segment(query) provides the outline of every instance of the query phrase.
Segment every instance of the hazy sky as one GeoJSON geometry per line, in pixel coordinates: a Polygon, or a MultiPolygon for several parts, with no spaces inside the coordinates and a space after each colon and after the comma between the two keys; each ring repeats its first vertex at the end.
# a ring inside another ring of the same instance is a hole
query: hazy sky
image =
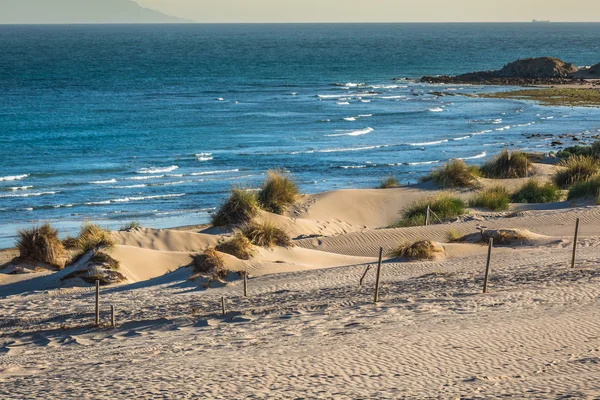
{"type": "Polygon", "coordinates": [[[571,3],[566,3],[561,0],[136,0],[139,4],[176,16],[193,19],[199,22],[429,22],[451,22],[474,21],[490,22],[543,20],[562,21],[600,21],[600,0],[581,0],[571,3]]]}

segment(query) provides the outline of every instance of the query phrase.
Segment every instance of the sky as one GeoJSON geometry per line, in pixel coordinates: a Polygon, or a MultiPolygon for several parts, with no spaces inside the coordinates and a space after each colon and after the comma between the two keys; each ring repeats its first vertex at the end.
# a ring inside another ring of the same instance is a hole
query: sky
{"type": "Polygon", "coordinates": [[[152,8],[171,15],[187,18],[200,22],[218,23],[223,22],[418,22],[524,22],[534,19],[561,22],[600,22],[600,0],[579,0],[574,3],[566,3],[562,0],[135,0],[142,6],[152,8]]]}

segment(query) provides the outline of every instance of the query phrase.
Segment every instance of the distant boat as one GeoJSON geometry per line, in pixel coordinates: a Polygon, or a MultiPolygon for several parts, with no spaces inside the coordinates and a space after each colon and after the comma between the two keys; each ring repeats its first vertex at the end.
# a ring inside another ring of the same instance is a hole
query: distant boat
{"type": "Polygon", "coordinates": [[[534,19],[533,18],[532,23],[549,23],[552,21],[548,20],[538,20],[534,19]]]}

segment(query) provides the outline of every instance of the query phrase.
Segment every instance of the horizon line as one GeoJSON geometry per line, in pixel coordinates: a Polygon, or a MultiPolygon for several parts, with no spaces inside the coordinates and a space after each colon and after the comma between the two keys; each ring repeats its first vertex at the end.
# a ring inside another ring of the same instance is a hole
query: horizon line
{"type": "Polygon", "coordinates": [[[532,25],[565,24],[600,24],[600,21],[558,21],[536,20],[529,20],[525,21],[343,21],[314,21],[260,22],[205,22],[197,21],[165,22],[98,22],[30,22],[0,23],[0,26],[23,26],[27,25],[32,26],[57,25],[320,25],[328,25],[361,24],[365,25],[388,24],[482,24],[528,24],[532,25]]]}

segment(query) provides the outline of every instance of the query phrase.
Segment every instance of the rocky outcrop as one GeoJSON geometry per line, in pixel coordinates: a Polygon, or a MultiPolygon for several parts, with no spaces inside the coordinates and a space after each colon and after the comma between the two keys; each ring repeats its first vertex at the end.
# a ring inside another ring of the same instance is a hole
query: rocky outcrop
{"type": "Polygon", "coordinates": [[[487,84],[510,85],[528,85],[551,84],[555,85],[573,83],[581,78],[576,76],[579,70],[573,64],[565,62],[556,58],[545,57],[535,58],[520,59],[506,65],[500,70],[474,72],[455,76],[423,77],[421,81],[432,83],[470,83],[487,84]]]}
{"type": "Polygon", "coordinates": [[[584,79],[600,79],[600,63],[597,64],[589,68],[580,70],[575,74],[574,75],[575,78],[584,79]]]}

